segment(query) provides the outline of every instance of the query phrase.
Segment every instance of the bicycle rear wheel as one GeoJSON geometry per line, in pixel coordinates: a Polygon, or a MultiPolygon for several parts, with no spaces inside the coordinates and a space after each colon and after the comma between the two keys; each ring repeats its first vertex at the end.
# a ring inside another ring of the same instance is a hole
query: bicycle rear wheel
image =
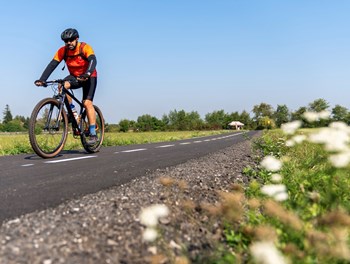
{"type": "Polygon", "coordinates": [[[87,138],[89,137],[89,122],[87,117],[86,110],[82,113],[80,124],[80,127],[82,132],[80,138],[81,136],[81,142],[85,150],[90,153],[94,153],[99,151],[102,145],[104,137],[104,131],[105,127],[104,120],[101,110],[96,106],[94,105],[95,112],[96,118],[96,134],[98,138],[97,142],[93,145],[89,145],[87,142],[87,138]]]}
{"type": "Polygon", "coordinates": [[[63,148],[67,138],[68,130],[68,120],[67,115],[65,111],[59,112],[60,107],[60,103],[56,99],[52,98],[47,98],[40,101],[35,107],[32,112],[29,123],[29,135],[30,143],[32,147],[36,154],[43,158],[51,158],[59,154],[63,148]]]}

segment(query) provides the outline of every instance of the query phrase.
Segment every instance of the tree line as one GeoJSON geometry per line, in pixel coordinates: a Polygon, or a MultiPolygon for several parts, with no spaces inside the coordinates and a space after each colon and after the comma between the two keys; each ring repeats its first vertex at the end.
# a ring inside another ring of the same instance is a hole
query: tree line
{"type": "MultiPolygon", "coordinates": [[[[117,124],[112,124],[106,123],[106,132],[151,131],[174,131],[197,130],[207,130],[230,129],[229,123],[232,121],[239,121],[243,123],[245,129],[266,129],[279,128],[281,124],[295,120],[301,120],[305,122],[304,113],[309,111],[313,112],[330,111],[330,118],[327,120],[322,120],[311,124],[306,122],[302,123],[304,127],[311,127],[324,126],[333,121],[340,121],[350,124],[350,112],[345,106],[337,105],[331,109],[328,102],[324,99],[320,98],[313,101],[306,106],[301,107],[292,112],[285,104],[277,105],[276,110],[269,103],[262,103],[254,106],[250,113],[246,111],[227,113],[223,110],[217,110],[207,114],[202,119],[197,111],[186,112],[185,110],[173,110],[159,118],[146,114],[140,116],[135,120],[123,119],[117,124]]],[[[12,117],[9,105],[6,105],[3,114],[3,118],[0,124],[0,131],[5,132],[19,132],[28,130],[29,117],[19,116],[12,117]]]]}

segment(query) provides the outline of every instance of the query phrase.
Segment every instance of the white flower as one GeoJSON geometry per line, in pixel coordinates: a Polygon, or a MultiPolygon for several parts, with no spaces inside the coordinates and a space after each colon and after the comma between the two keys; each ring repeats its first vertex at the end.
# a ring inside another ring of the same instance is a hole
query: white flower
{"type": "Polygon", "coordinates": [[[282,166],[282,162],[274,157],[272,156],[267,156],[261,161],[260,165],[266,169],[266,170],[274,172],[280,170],[282,166]]]}
{"type": "Polygon", "coordinates": [[[344,132],[350,133],[350,128],[346,123],[339,121],[335,121],[337,122],[333,122],[329,124],[329,127],[334,129],[341,130],[346,131],[344,132]]]}
{"type": "Polygon", "coordinates": [[[315,112],[305,112],[303,115],[304,118],[309,122],[314,122],[319,120],[319,117],[317,113],[315,112]]]}
{"type": "Polygon", "coordinates": [[[256,242],[251,245],[250,250],[251,253],[253,257],[256,261],[257,263],[268,264],[285,264],[287,263],[284,257],[283,256],[277,249],[272,242],[267,241],[264,241],[260,242],[256,242]]]}
{"type": "Polygon", "coordinates": [[[305,139],[306,141],[306,135],[297,135],[293,137],[293,141],[298,144],[302,143],[305,139]]]}
{"type": "Polygon", "coordinates": [[[294,134],[297,129],[301,127],[302,123],[300,120],[297,120],[287,123],[281,125],[281,128],[285,134],[294,134]]]}
{"type": "Polygon", "coordinates": [[[165,217],[169,214],[169,210],[167,206],[160,204],[154,204],[156,205],[152,205],[146,208],[143,208],[140,214],[140,222],[146,226],[151,227],[153,227],[157,225],[158,223],[158,219],[161,217],[165,217]]]}
{"type": "Polygon", "coordinates": [[[325,110],[324,110],[320,112],[318,112],[318,115],[319,119],[329,119],[331,113],[329,111],[325,110]]]}
{"type": "Polygon", "coordinates": [[[288,199],[288,195],[286,191],[286,186],[282,184],[271,184],[269,185],[265,185],[261,188],[261,192],[271,197],[277,201],[283,201],[287,199],[288,199]]]}
{"type": "Polygon", "coordinates": [[[324,110],[320,112],[314,112],[308,111],[310,112],[305,112],[303,115],[305,119],[309,122],[313,122],[318,121],[324,119],[329,119],[331,113],[329,111],[325,110],[324,110]]]}
{"type": "Polygon", "coordinates": [[[276,173],[271,175],[271,180],[274,182],[280,182],[282,179],[282,175],[276,173]]]}
{"type": "Polygon", "coordinates": [[[288,199],[288,193],[286,192],[279,192],[281,193],[276,193],[273,197],[273,199],[280,202],[284,201],[288,199]]]}
{"type": "Polygon", "coordinates": [[[299,144],[303,142],[305,140],[306,140],[307,137],[304,135],[297,135],[292,138],[286,141],[286,146],[291,147],[295,145],[295,144],[299,144]]]}
{"type": "Polygon", "coordinates": [[[329,128],[323,128],[319,129],[316,133],[313,133],[309,135],[309,140],[314,143],[324,144],[327,151],[341,151],[348,150],[348,144],[350,140],[349,133],[345,130],[332,127],[327,127],[329,128]]]}
{"type": "Polygon", "coordinates": [[[140,221],[143,225],[151,227],[156,226],[158,223],[158,219],[151,211],[147,209],[143,209],[140,215],[140,221]]]}
{"type": "Polygon", "coordinates": [[[294,140],[291,139],[286,141],[286,145],[287,147],[291,147],[295,145],[295,144],[294,140]]]}
{"type": "Polygon", "coordinates": [[[343,168],[345,167],[349,164],[350,160],[350,153],[348,150],[347,152],[343,152],[336,154],[331,155],[329,156],[329,160],[334,167],[339,168],[343,168]]]}
{"type": "Polygon", "coordinates": [[[155,204],[143,209],[142,208],[139,218],[140,218],[140,222],[147,227],[144,231],[143,234],[143,240],[151,242],[155,240],[157,236],[157,232],[155,228],[157,226],[159,218],[164,217],[165,217],[169,214],[169,210],[167,206],[160,204],[155,204]]]}
{"type": "Polygon", "coordinates": [[[146,241],[150,242],[154,241],[157,237],[157,231],[153,228],[146,228],[143,233],[143,240],[146,241]]]}

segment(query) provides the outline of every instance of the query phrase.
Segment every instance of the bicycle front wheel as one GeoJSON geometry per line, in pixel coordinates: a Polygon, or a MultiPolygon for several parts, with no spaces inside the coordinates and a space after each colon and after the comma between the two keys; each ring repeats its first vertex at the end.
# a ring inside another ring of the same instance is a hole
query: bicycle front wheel
{"type": "Polygon", "coordinates": [[[81,138],[81,142],[85,150],[89,153],[94,153],[99,151],[102,145],[104,137],[104,132],[105,128],[104,119],[101,110],[95,105],[94,105],[96,120],[96,134],[98,139],[96,143],[92,145],[88,144],[87,142],[87,138],[89,135],[89,122],[87,116],[86,109],[82,114],[80,123],[81,131],[82,129],[81,138]]]}
{"type": "Polygon", "coordinates": [[[67,115],[65,111],[60,112],[60,103],[56,99],[52,98],[47,98],[40,101],[35,107],[32,112],[29,123],[29,135],[30,143],[32,147],[36,154],[43,158],[51,158],[57,156],[63,148],[67,138],[68,130],[68,120],[67,115]]]}

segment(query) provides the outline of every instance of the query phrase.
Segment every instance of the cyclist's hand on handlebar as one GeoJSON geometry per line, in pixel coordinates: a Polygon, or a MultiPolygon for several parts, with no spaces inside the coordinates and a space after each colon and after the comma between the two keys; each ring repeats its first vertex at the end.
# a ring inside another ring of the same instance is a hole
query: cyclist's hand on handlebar
{"type": "Polygon", "coordinates": [[[46,87],[47,86],[45,82],[41,80],[37,80],[33,83],[37,86],[42,86],[46,87]]]}
{"type": "Polygon", "coordinates": [[[77,77],[77,80],[80,81],[85,81],[91,76],[87,73],[83,74],[82,74],[77,77]]]}

